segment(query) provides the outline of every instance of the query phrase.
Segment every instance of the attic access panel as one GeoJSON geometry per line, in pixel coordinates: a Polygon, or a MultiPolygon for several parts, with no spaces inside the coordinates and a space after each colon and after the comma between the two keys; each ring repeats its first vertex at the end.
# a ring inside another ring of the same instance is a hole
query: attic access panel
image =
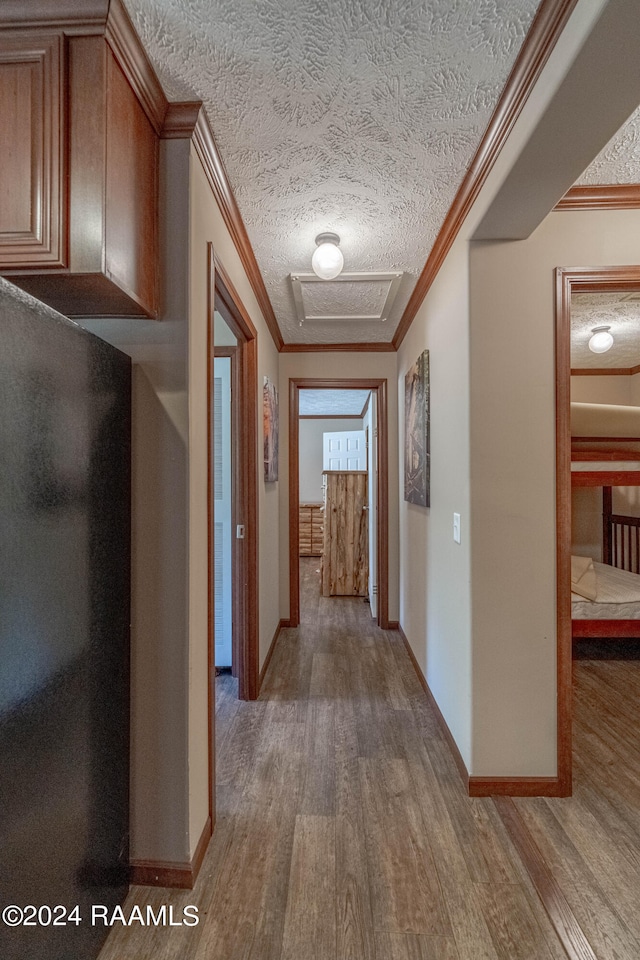
{"type": "Polygon", "coordinates": [[[290,276],[299,327],[306,322],[385,322],[390,314],[403,276],[403,272],[358,272],[341,274],[332,280],[324,280],[311,273],[298,273],[290,276]]]}

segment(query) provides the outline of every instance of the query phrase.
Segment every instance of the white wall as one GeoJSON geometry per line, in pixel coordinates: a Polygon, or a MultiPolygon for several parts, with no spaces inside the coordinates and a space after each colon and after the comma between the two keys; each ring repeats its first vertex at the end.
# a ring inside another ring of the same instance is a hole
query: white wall
{"type": "Polygon", "coordinates": [[[188,613],[188,533],[189,413],[187,351],[188,329],[189,213],[189,141],[165,140],[160,143],[160,190],[161,310],[159,320],[100,319],[84,320],[82,325],[132,356],[132,561],[131,700],[131,859],[183,864],[190,857],[188,718],[189,686],[188,613]]]}
{"type": "Polygon", "coordinates": [[[612,511],[619,514],[636,517],[640,517],[640,487],[614,487],[612,490],[612,511]]]}
{"type": "Polygon", "coordinates": [[[218,311],[214,309],[214,347],[223,346],[237,346],[237,339],[229,327],[224,319],[218,311]]]}
{"type": "Polygon", "coordinates": [[[279,358],[280,380],[280,565],[280,605],[281,617],[286,620],[289,616],[289,556],[288,489],[287,482],[289,466],[288,445],[289,420],[288,413],[289,378],[317,378],[324,379],[383,378],[388,380],[389,487],[389,618],[397,621],[399,608],[398,597],[398,517],[397,513],[398,493],[398,421],[397,394],[394,389],[397,373],[397,353],[321,352],[315,353],[282,353],[279,358]]]}
{"type": "Polygon", "coordinates": [[[423,349],[430,349],[431,397],[431,508],[419,508],[400,499],[400,623],[472,776],[556,776],[556,726],[554,270],[556,266],[625,264],[636,261],[640,212],[552,213],[528,241],[468,244],[462,233],[456,240],[398,352],[398,392],[402,452],[404,374],[423,349]],[[452,512],[462,515],[462,544],[452,542],[452,512]]]}
{"type": "Polygon", "coordinates": [[[640,379],[639,375],[629,376],[571,376],[571,402],[579,402],[630,405],[640,405],[640,379]]]}
{"type": "Polygon", "coordinates": [[[206,386],[207,378],[207,241],[213,242],[215,251],[236,289],[257,331],[258,347],[258,371],[259,425],[257,441],[259,544],[259,612],[259,665],[263,663],[279,622],[279,487],[281,482],[265,484],[263,477],[262,386],[265,374],[275,383],[278,378],[278,354],[237,252],[212,193],[197,154],[192,147],[190,164],[189,441],[191,454],[189,468],[189,688],[189,830],[190,854],[194,852],[208,814],[207,643],[207,434],[206,386]]]}
{"type": "Polygon", "coordinates": [[[558,266],[630,264],[636,262],[640,217],[640,211],[552,213],[528,240],[472,245],[470,260],[471,482],[472,534],[473,723],[472,773],[490,776],[555,776],[556,770],[555,450],[554,269],[558,266]]]}
{"type": "MultiPolygon", "coordinates": [[[[278,354],[197,156],[188,139],[160,141],[160,218],[163,290],[160,320],[86,320],[82,324],[133,358],[132,677],[131,858],[182,864],[192,857],[208,817],[208,744],[207,421],[207,242],[211,240],[258,332],[258,366],[259,420],[264,374],[278,382],[278,354]]],[[[262,665],[279,622],[279,483],[265,485],[262,476],[262,429],[257,430],[259,541],[259,658],[262,665]]]]}
{"type": "Polygon", "coordinates": [[[323,458],[323,432],[363,430],[362,419],[357,418],[349,419],[319,419],[311,418],[299,420],[299,492],[300,502],[321,502],[323,493],[322,488],[323,458]]]}
{"type": "Polygon", "coordinates": [[[422,671],[454,737],[467,766],[471,764],[471,643],[469,453],[469,344],[468,321],[468,246],[461,240],[455,244],[422,305],[398,353],[398,402],[400,414],[400,622],[422,671]],[[425,348],[430,350],[430,394],[431,508],[425,508],[403,501],[404,403],[404,375],[425,348]],[[461,513],[461,545],[452,541],[453,512],[461,513]]]}
{"type": "MultiPolygon", "coordinates": [[[[469,240],[523,151],[604,5],[604,0],[579,0],[541,75],[474,202],[398,352],[398,397],[403,431],[404,374],[425,347],[431,350],[431,509],[425,510],[400,500],[400,622],[470,772],[500,775],[503,738],[475,712],[476,695],[475,626],[472,622],[472,600],[478,592],[471,578],[471,481],[475,480],[469,441],[477,426],[470,423],[470,407],[483,399],[476,394],[472,401],[469,384],[472,339],[485,334],[484,324],[471,326],[469,284],[469,240]],[[454,544],[452,536],[452,512],[462,514],[462,543],[454,544]]],[[[492,685],[504,678],[499,659],[493,662],[492,685]]],[[[488,395],[501,393],[500,379],[485,384],[488,395]]],[[[543,736],[550,736],[555,721],[552,717],[543,736]]],[[[511,766],[514,750],[506,752],[506,766],[511,766]]],[[[547,291],[547,310],[552,305],[552,293],[547,291]]],[[[500,290],[506,277],[500,277],[495,290],[500,290]]],[[[521,752],[526,737],[516,743],[521,752]]],[[[499,354],[500,344],[494,341],[494,350],[499,354]]],[[[503,721],[510,727],[508,710],[503,721]]],[[[500,464],[494,475],[500,478],[500,464]]],[[[481,498],[475,506],[483,509],[481,498]]]]}
{"type": "Polygon", "coordinates": [[[572,533],[571,548],[572,555],[591,557],[595,560],[602,561],[602,489],[594,487],[574,487],[572,491],[571,506],[571,529],[572,533]]]}
{"type": "MultiPolygon", "coordinates": [[[[572,544],[571,551],[573,555],[589,556],[598,561],[602,561],[602,489],[591,487],[577,487],[572,490],[572,544]]],[[[617,514],[636,517],[640,517],[640,487],[612,487],[612,511],[617,514]]]]}

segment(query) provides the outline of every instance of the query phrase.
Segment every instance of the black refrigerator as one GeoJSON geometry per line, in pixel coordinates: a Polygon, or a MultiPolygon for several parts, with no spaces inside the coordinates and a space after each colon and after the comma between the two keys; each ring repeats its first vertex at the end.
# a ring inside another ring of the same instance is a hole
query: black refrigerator
{"type": "Polygon", "coordinates": [[[127,356],[0,280],[0,956],[4,960],[84,960],[96,957],[108,932],[102,910],[93,918],[94,904],[111,909],[125,898],[128,880],[130,562],[131,364],[127,356]]]}

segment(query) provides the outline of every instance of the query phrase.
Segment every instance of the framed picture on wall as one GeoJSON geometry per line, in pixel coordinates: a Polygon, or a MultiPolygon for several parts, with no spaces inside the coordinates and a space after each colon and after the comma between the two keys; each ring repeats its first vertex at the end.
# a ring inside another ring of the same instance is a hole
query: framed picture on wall
{"type": "Polygon", "coordinates": [[[430,436],[429,369],[429,351],[425,350],[405,375],[405,449],[404,472],[404,500],[425,507],[430,507],[430,436]]]}
{"type": "Polygon", "coordinates": [[[278,394],[275,386],[269,378],[265,376],[263,390],[263,421],[264,443],[264,482],[273,482],[278,480],[278,461],[279,439],[278,410],[278,394]]]}

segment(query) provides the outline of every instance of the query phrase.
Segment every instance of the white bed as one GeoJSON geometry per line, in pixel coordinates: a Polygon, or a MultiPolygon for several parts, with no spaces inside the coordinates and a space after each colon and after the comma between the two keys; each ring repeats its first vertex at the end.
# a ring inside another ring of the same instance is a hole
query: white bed
{"type": "Polygon", "coordinates": [[[574,639],[591,638],[640,639],[640,517],[616,514],[613,508],[613,487],[640,487],[640,407],[571,402],[571,486],[602,488],[602,563],[572,556],[572,634],[574,639]],[[591,566],[586,574],[581,566],[585,561],[591,566]],[[577,581],[575,574],[583,570],[577,581]]]}
{"type": "Polygon", "coordinates": [[[640,620],[640,575],[605,564],[594,561],[596,580],[596,593],[595,600],[590,600],[572,592],[572,620],[640,620]]]}

